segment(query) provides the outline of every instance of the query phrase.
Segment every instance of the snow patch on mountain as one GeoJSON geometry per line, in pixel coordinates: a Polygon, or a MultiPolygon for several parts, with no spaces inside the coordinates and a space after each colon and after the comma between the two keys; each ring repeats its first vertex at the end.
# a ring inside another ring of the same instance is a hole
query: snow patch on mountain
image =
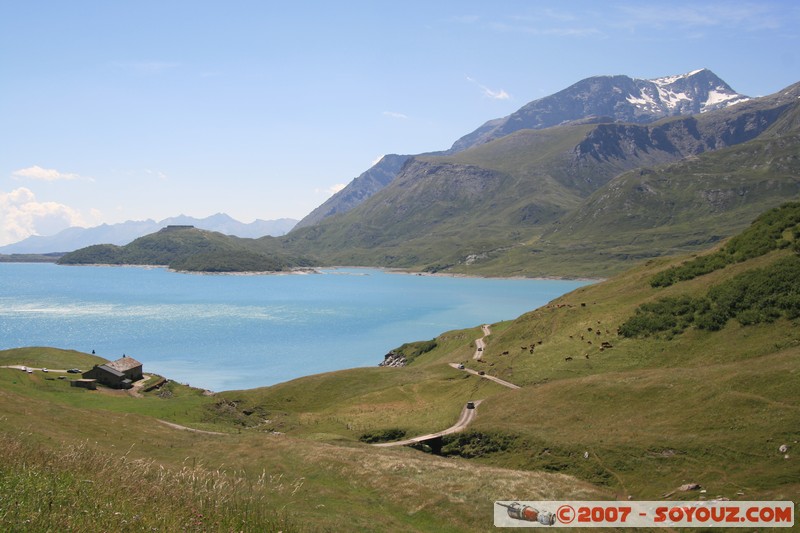
{"type": "Polygon", "coordinates": [[[657,85],[660,99],[667,109],[673,110],[679,107],[682,101],[685,102],[689,102],[693,99],[684,92],[676,92],[667,86],[661,86],[657,85]]]}
{"type": "Polygon", "coordinates": [[[670,116],[697,114],[729,106],[747,100],[746,96],[738,94],[725,82],[708,69],[702,68],[687,73],[650,79],[632,78],[624,75],[598,76],[582,80],[555,94],[530,102],[510,115],[484,123],[481,127],[457,140],[448,152],[455,153],[493,140],[522,129],[540,129],[584,119],[591,116],[607,117],[616,122],[648,123],[670,116]]]}
{"type": "Polygon", "coordinates": [[[702,112],[706,111],[710,108],[715,108],[724,103],[730,103],[728,104],[744,102],[750,99],[750,98],[737,94],[731,94],[723,90],[712,90],[708,92],[708,97],[704,103],[702,112]]]}

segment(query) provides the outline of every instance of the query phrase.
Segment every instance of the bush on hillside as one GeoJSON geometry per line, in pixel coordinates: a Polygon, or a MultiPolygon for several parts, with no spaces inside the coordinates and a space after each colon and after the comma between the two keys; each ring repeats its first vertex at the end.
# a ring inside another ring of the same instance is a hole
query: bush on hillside
{"type": "Polygon", "coordinates": [[[772,250],[781,249],[791,246],[796,252],[800,253],[800,202],[792,202],[768,211],[756,219],[748,229],[731,239],[724,248],[712,254],[699,257],[676,267],[672,267],[656,274],[651,280],[651,287],[665,287],[721,269],[730,264],[740,262],[764,255],[772,250]]]}
{"type": "Polygon", "coordinates": [[[364,433],[358,438],[362,442],[370,444],[400,440],[406,435],[406,431],[399,428],[390,428],[364,433]]]}
{"type": "Polygon", "coordinates": [[[695,298],[687,296],[663,298],[651,303],[641,304],[633,316],[620,326],[620,334],[627,337],[635,337],[648,336],[663,332],[669,332],[674,335],[682,332],[688,327],[696,322],[698,316],[709,311],[710,306],[708,300],[695,298]]]}
{"type": "Polygon", "coordinates": [[[413,342],[404,344],[398,348],[392,350],[394,353],[405,358],[406,360],[406,364],[410,363],[419,356],[431,351],[437,347],[437,343],[435,339],[434,340],[413,342]]]}
{"type": "Polygon", "coordinates": [[[440,454],[447,456],[458,456],[466,458],[471,458],[480,457],[508,450],[513,447],[519,438],[518,436],[497,432],[486,432],[471,431],[447,435],[443,436],[443,446],[440,454]]]}
{"type": "Polygon", "coordinates": [[[684,296],[661,298],[655,302],[643,304],[637,308],[634,315],[621,325],[620,334],[627,337],[643,337],[665,333],[669,335],[679,334],[691,326],[712,331],[722,329],[730,318],[735,318],[744,326],[775,321],[783,316],[789,319],[800,318],[800,256],[794,255],[776,261],[766,268],[751,270],[711,287],[705,297],[684,296]]]}

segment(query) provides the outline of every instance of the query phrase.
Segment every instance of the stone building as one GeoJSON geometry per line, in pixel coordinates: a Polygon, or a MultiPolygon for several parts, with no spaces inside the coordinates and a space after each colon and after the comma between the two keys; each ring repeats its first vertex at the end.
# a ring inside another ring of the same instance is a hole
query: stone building
{"type": "Polygon", "coordinates": [[[133,358],[125,356],[115,361],[100,365],[96,365],[90,370],[82,374],[83,379],[94,379],[98,382],[109,387],[120,389],[128,389],[132,387],[132,383],[143,378],[142,364],[133,358]]]}

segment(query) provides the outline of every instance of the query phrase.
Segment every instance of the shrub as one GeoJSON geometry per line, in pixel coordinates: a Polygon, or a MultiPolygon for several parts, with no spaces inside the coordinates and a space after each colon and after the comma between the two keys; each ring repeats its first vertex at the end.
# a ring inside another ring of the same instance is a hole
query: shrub
{"type": "Polygon", "coordinates": [[[437,343],[435,339],[434,340],[413,342],[404,344],[392,351],[396,354],[406,358],[406,364],[410,363],[419,356],[431,351],[437,347],[437,343]]]}
{"type": "Polygon", "coordinates": [[[471,431],[448,435],[443,437],[443,445],[441,453],[446,456],[458,456],[466,458],[471,458],[480,457],[508,450],[513,447],[518,439],[518,436],[496,432],[486,432],[471,431]]]}
{"type": "Polygon", "coordinates": [[[696,316],[709,310],[708,300],[692,298],[687,296],[662,298],[655,302],[643,304],[638,308],[633,316],[620,326],[620,332],[623,336],[630,337],[650,336],[663,332],[679,333],[695,322],[696,316]]]}
{"type": "Polygon", "coordinates": [[[800,202],[792,202],[768,211],[756,219],[748,229],[731,239],[725,247],[718,252],[700,257],[660,272],[651,278],[651,286],[655,288],[669,286],[680,281],[688,280],[723,268],[729,264],[740,262],[763,255],[773,250],[787,248],[791,243],[784,237],[788,229],[793,237],[792,249],[800,254],[800,243],[797,238],[800,233],[800,202]]]}
{"type": "Polygon", "coordinates": [[[384,442],[389,442],[402,439],[406,434],[405,430],[397,428],[392,428],[388,429],[378,430],[372,432],[368,432],[361,435],[358,439],[362,442],[370,444],[384,442]]]}
{"type": "Polygon", "coordinates": [[[768,267],[747,271],[710,288],[706,297],[694,298],[687,296],[664,298],[652,303],[642,304],[620,328],[620,334],[627,337],[641,337],[666,332],[677,334],[692,325],[704,330],[715,331],[722,329],[730,318],[734,317],[744,326],[772,322],[783,316],[792,319],[800,317],[800,256],[794,255],[776,261],[768,267]]]}

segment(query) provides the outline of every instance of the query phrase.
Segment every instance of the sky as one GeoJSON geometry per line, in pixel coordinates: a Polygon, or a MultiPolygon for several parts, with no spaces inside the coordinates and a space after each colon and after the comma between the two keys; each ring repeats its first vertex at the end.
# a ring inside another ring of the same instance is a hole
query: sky
{"type": "Polygon", "coordinates": [[[738,92],[751,96],[769,95],[800,80],[800,3],[793,1],[503,1],[324,1],[164,0],[72,1],[0,0],[0,246],[35,234],[50,235],[68,227],[186,215],[202,218],[222,211],[239,220],[302,218],[387,153],[413,154],[441,150],[490,119],[508,115],[530,101],[547,96],[589,76],[619,74],[648,79],[709,68],[738,92]]]}

